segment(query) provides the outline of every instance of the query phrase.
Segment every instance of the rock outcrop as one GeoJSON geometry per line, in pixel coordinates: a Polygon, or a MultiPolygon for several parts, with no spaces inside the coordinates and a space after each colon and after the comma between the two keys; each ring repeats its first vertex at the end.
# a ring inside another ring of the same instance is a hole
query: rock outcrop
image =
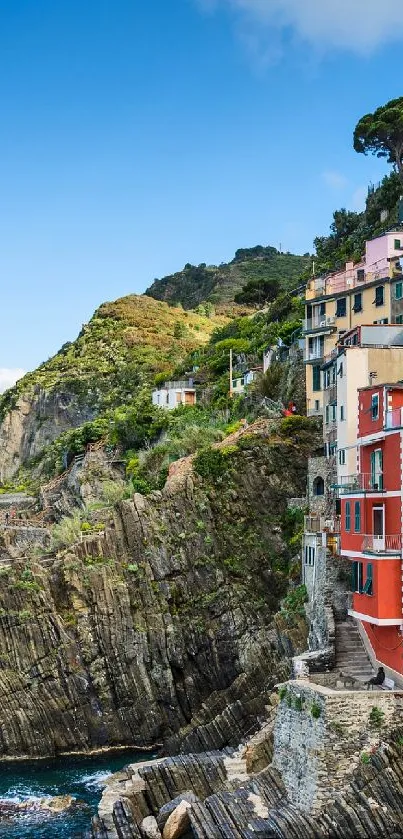
{"type": "Polygon", "coordinates": [[[45,447],[56,439],[66,430],[77,427],[94,418],[96,412],[89,399],[84,401],[73,392],[59,388],[49,392],[36,385],[33,390],[18,397],[14,404],[4,416],[0,425],[0,480],[4,482],[13,479],[21,466],[42,453],[45,447]]]}
{"type": "MultiPolygon", "coordinates": [[[[268,688],[288,675],[290,647],[285,631],[279,632],[272,619],[287,588],[290,553],[285,540],[284,522],[288,497],[300,496],[304,489],[307,453],[316,445],[316,433],[307,420],[289,424],[261,422],[239,434],[237,440],[201,462],[202,477],[189,466],[167,482],[164,492],[121,502],[115,509],[113,525],[102,534],[89,537],[57,557],[40,560],[13,559],[0,573],[0,754],[4,756],[33,756],[119,745],[151,746],[165,742],[169,752],[234,746],[264,711],[268,688]]],[[[301,650],[307,638],[302,621],[301,650]]]]}

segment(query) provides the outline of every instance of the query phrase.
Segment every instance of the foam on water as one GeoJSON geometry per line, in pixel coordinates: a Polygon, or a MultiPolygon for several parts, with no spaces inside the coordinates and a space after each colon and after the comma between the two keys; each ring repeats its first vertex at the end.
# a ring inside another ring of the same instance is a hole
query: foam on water
{"type": "Polygon", "coordinates": [[[0,763],[0,800],[18,804],[30,799],[34,801],[54,796],[70,795],[75,799],[76,805],[70,809],[57,815],[39,809],[28,812],[23,811],[11,819],[0,818],[0,839],[83,839],[90,826],[91,816],[96,810],[106,780],[111,774],[120,770],[127,764],[143,760],[152,756],[129,752],[124,752],[104,754],[96,757],[65,757],[61,759],[18,763],[0,763]]]}

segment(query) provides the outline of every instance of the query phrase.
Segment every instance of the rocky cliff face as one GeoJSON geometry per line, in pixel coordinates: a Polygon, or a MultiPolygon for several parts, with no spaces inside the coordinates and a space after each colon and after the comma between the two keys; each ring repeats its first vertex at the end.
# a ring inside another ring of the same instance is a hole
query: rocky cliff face
{"type": "MultiPolygon", "coordinates": [[[[190,746],[197,750],[236,742],[264,707],[267,687],[288,674],[287,639],[278,634],[272,619],[286,590],[290,557],[281,527],[289,496],[300,496],[304,491],[307,455],[316,444],[316,434],[308,420],[259,423],[201,458],[197,465],[201,477],[188,460],[160,493],[121,502],[115,510],[113,525],[102,535],[89,538],[60,556],[34,560],[3,559],[0,568],[0,752],[2,756],[54,754],[63,751],[126,744],[150,745],[164,741],[171,750],[190,746]]],[[[302,630],[301,649],[307,638],[302,630]]]]}
{"type": "Polygon", "coordinates": [[[0,427],[0,480],[6,482],[14,477],[21,465],[40,454],[47,445],[51,443],[65,431],[79,426],[96,416],[96,408],[84,403],[73,393],[58,389],[50,393],[37,386],[31,394],[21,395],[12,409],[5,415],[0,427]]]}

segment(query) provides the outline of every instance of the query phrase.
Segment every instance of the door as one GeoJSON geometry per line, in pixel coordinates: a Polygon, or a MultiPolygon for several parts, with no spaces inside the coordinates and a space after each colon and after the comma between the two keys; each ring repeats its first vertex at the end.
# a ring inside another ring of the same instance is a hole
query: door
{"type": "Polygon", "coordinates": [[[383,458],[381,449],[378,449],[371,452],[371,474],[370,478],[371,482],[370,488],[376,490],[383,491],[383,458]]]}
{"type": "Polygon", "coordinates": [[[385,551],[385,540],[384,517],[384,507],[373,507],[373,544],[374,550],[381,551],[385,551]]]}

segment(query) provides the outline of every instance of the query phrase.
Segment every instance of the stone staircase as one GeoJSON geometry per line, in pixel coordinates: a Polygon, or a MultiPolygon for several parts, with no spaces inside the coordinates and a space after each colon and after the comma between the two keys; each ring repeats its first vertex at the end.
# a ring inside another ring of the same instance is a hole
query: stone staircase
{"type": "Polygon", "coordinates": [[[346,676],[350,676],[361,682],[366,681],[375,675],[368,656],[362,641],[357,627],[352,618],[345,621],[336,623],[335,643],[336,649],[336,658],[335,669],[346,676]]]}

